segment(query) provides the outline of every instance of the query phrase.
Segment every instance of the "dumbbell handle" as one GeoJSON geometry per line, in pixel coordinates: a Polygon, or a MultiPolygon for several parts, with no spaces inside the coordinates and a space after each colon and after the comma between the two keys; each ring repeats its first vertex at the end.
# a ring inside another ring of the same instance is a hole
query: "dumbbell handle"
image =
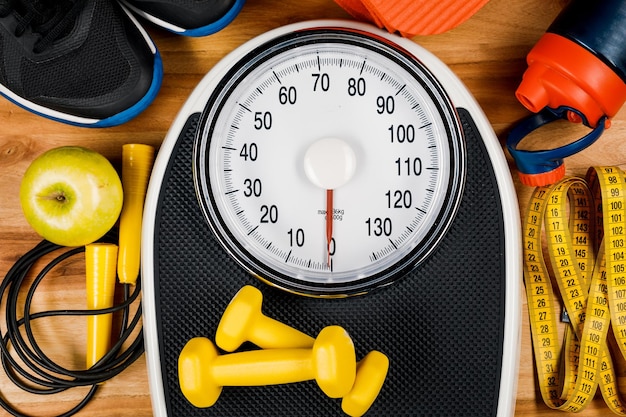
{"type": "Polygon", "coordinates": [[[315,339],[308,335],[286,324],[265,315],[259,315],[256,319],[255,323],[251,328],[250,341],[260,347],[265,349],[288,348],[310,348],[314,343],[315,339]]]}
{"type": "Polygon", "coordinates": [[[242,352],[220,356],[214,359],[210,370],[212,378],[220,386],[258,386],[282,384],[316,379],[310,349],[271,349],[273,350],[252,351],[242,352]]]}

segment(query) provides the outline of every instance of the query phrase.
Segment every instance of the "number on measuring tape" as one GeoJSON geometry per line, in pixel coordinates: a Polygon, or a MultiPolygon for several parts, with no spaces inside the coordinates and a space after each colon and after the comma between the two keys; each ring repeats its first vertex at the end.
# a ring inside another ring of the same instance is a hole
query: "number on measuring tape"
{"type": "Polygon", "coordinates": [[[622,171],[614,167],[590,168],[586,180],[579,178],[567,178],[552,186],[537,188],[531,198],[524,228],[525,244],[524,248],[525,266],[524,276],[539,383],[544,401],[549,407],[578,413],[587,406],[599,388],[609,408],[616,414],[626,415],[626,410],[618,392],[613,363],[607,342],[611,323],[621,351],[626,353],[626,231],[624,177],[622,171]],[[564,362],[564,370],[559,369],[562,344],[558,337],[555,309],[555,298],[552,292],[550,272],[544,262],[542,246],[542,230],[545,230],[545,240],[552,270],[563,303],[572,322],[565,330],[565,350],[567,358],[564,362]]]}

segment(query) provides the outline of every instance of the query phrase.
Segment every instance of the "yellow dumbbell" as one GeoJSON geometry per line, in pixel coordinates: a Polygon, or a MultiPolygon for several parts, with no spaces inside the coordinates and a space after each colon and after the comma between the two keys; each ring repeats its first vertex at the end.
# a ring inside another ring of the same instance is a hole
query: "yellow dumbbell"
{"type": "Polygon", "coordinates": [[[245,342],[249,341],[264,349],[277,348],[310,348],[313,344],[314,338],[284,323],[264,315],[261,310],[263,298],[262,293],[256,288],[252,286],[243,286],[233,298],[223,313],[217,329],[215,341],[218,347],[228,352],[233,352],[245,342]]]}
{"type": "Polygon", "coordinates": [[[212,406],[217,400],[224,386],[261,386],[315,380],[325,394],[333,398],[339,398],[347,394],[354,385],[356,366],[354,347],[352,340],[345,330],[338,326],[328,326],[320,332],[310,349],[278,349],[258,350],[219,355],[216,346],[207,338],[197,337],[188,341],[181,352],[178,361],[178,371],[180,387],[183,394],[194,406],[202,408],[212,406]]]}
{"type": "MultiPolygon", "coordinates": [[[[294,328],[263,314],[261,309],[262,303],[262,294],[257,288],[250,286],[244,286],[230,302],[222,316],[216,332],[216,345],[222,349],[231,352],[236,350],[242,343],[249,341],[264,349],[272,348],[311,347],[314,342],[313,338],[294,328]]],[[[363,415],[371,406],[381,390],[389,368],[389,361],[386,355],[378,351],[371,351],[358,363],[355,384],[348,394],[343,397],[342,408],[346,414],[355,417],[363,415]]]]}

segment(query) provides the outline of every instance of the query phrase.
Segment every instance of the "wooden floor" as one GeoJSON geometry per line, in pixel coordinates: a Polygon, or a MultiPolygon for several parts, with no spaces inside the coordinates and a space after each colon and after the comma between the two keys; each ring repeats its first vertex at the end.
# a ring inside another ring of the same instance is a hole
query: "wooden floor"
{"type": "MultiPolygon", "coordinates": [[[[159,146],[176,114],[202,76],[230,51],[253,37],[276,27],[303,20],[326,18],[350,18],[333,0],[249,0],[236,20],[222,31],[209,37],[192,39],[175,36],[153,27],[148,27],[162,54],[165,73],[162,88],[154,103],[137,118],[119,127],[97,130],[73,127],[35,116],[4,100],[0,101],[0,277],[4,276],[13,263],[40,240],[23,218],[18,199],[20,179],[30,162],[45,150],[62,145],[83,145],[101,152],[119,168],[122,144],[135,142],[159,146]]],[[[509,128],[528,113],[515,99],[514,92],[526,67],[525,56],[567,1],[561,0],[492,0],[471,19],[455,29],[441,35],[414,37],[415,41],[431,51],[452,68],[478,100],[502,143],[509,128]]],[[[129,416],[136,417],[152,415],[145,361],[142,357],[131,368],[102,386],[97,396],[79,416],[129,416]]],[[[567,160],[567,174],[582,175],[591,165],[626,165],[626,109],[622,109],[600,141],[585,151],[567,160]]],[[[41,286],[35,301],[38,309],[81,308],[84,298],[81,260],[74,260],[55,273],[41,286]]],[[[80,367],[84,348],[84,325],[80,319],[63,321],[45,320],[37,327],[41,343],[52,358],[80,367]]],[[[548,409],[539,398],[536,388],[526,307],[524,301],[522,338],[516,416],[556,416],[562,413],[548,409]]],[[[0,396],[26,412],[38,416],[56,415],[70,408],[85,392],[80,389],[56,396],[41,397],[20,392],[0,373],[0,396]]],[[[534,134],[529,140],[529,146],[546,146],[569,141],[581,135],[581,127],[565,123],[534,134]]],[[[598,395],[581,416],[606,416],[610,413],[598,395]]],[[[531,189],[519,184],[513,171],[522,211],[527,203],[531,189]]],[[[625,385],[623,361],[620,361],[620,385],[625,385]]],[[[5,330],[3,312],[0,327],[5,330]]]]}

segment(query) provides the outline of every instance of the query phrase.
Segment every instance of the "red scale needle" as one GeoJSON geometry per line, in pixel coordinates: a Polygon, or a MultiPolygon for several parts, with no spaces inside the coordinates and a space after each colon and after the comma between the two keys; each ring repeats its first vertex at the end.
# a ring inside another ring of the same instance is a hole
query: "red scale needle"
{"type": "Polygon", "coordinates": [[[356,169],[356,155],[348,143],[340,139],[332,137],[318,139],[309,146],[304,156],[304,170],[308,179],[315,185],[326,192],[326,224],[327,258],[328,267],[332,270],[332,257],[336,247],[333,237],[333,219],[334,211],[333,196],[334,190],[347,184],[352,178],[356,169]]]}
{"type": "Polygon", "coordinates": [[[328,266],[331,267],[331,244],[333,233],[333,190],[329,188],[326,192],[326,228],[327,248],[327,252],[328,256],[327,258],[328,266]]]}

